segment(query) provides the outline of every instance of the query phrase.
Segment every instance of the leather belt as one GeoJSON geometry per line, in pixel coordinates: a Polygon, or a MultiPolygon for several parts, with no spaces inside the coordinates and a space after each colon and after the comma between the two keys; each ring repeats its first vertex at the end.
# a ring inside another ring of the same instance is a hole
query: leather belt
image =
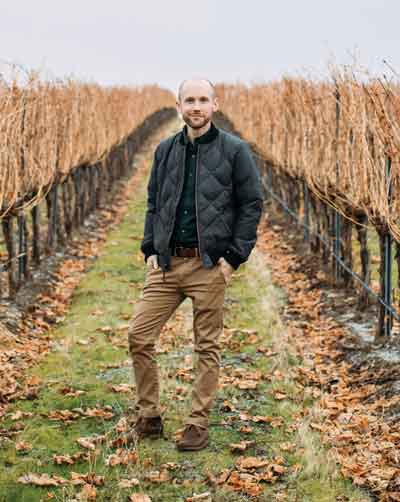
{"type": "Polygon", "coordinates": [[[187,247],[177,246],[173,248],[172,249],[172,253],[171,251],[172,256],[187,257],[193,257],[200,256],[199,250],[198,247],[191,247],[193,248],[187,247]]]}

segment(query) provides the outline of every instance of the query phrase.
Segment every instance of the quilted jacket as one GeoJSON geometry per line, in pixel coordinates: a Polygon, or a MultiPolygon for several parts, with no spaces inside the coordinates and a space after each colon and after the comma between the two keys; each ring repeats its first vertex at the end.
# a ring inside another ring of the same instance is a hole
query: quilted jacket
{"type": "MultiPolygon", "coordinates": [[[[224,256],[235,269],[248,258],[257,240],[257,227],[262,213],[263,199],[260,174],[248,144],[238,137],[217,127],[218,133],[210,143],[198,145],[195,192],[198,237],[200,254],[204,267],[210,268],[216,265],[220,256],[224,256]]],[[[156,148],[147,189],[148,195],[143,238],[140,248],[146,259],[153,254],[157,254],[160,267],[164,273],[170,269],[170,241],[174,226],[177,208],[183,188],[187,136],[182,130],[162,141],[156,148]]]]}

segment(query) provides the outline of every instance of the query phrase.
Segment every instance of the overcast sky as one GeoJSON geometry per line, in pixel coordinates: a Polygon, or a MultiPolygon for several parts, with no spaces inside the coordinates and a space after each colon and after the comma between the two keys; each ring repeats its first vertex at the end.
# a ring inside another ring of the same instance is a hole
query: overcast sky
{"type": "Polygon", "coordinates": [[[394,0],[228,0],[67,0],[13,0],[0,3],[0,59],[35,69],[39,68],[56,77],[71,76],[104,84],[133,84],[156,83],[176,91],[179,81],[197,74],[214,82],[265,81],[278,78],[285,74],[311,73],[324,76],[328,61],[348,64],[356,53],[360,62],[374,72],[386,71],[381,61],[386,58],[400,74],[400,0],[394,0]]]}

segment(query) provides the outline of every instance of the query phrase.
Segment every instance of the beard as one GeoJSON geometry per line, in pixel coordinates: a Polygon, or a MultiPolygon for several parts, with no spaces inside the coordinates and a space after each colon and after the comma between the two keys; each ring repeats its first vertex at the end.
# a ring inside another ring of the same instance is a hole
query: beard
{"type": "Polygon", "coordinates": [[[211,117],[205,117],[199,116],[199,118],[194,118],[187,115],[183,115],[182,118],[185,123],[193,129],[200,129],[204,127],[211,119],[211,117]]]}

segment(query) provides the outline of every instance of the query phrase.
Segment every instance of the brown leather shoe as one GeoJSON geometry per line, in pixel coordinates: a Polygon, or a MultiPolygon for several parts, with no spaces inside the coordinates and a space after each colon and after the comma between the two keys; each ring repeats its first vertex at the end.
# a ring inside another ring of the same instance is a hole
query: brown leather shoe
{"type": "Polygon", "coordinates": [[[159,438],[163,436],[163,425],[161,417],[157,416],[158,417],[139,417],[135,425],[135,431],[139,438],[150,437],[155,438],[159,438]]]}
{"type": "Polygon", "coordinates": [[[204,448],[208,445],[208,441],[209,437],[207,429],[193,424],[187,424],[180,439],[177,440],[176,446],[178,450],[183,451],[195,451],[200,450],[204,448]]]}
{"type": "Polygon", "coordinates": [[[160,416],[156,417],[139,417],[136,422],[133,429],[125,433],[119,438],[119,442],[125,445],[131,444],[140,439],[147,438],[151,438],[155,439],[163,437],[163,425],[162,420],[160,416]]]}

